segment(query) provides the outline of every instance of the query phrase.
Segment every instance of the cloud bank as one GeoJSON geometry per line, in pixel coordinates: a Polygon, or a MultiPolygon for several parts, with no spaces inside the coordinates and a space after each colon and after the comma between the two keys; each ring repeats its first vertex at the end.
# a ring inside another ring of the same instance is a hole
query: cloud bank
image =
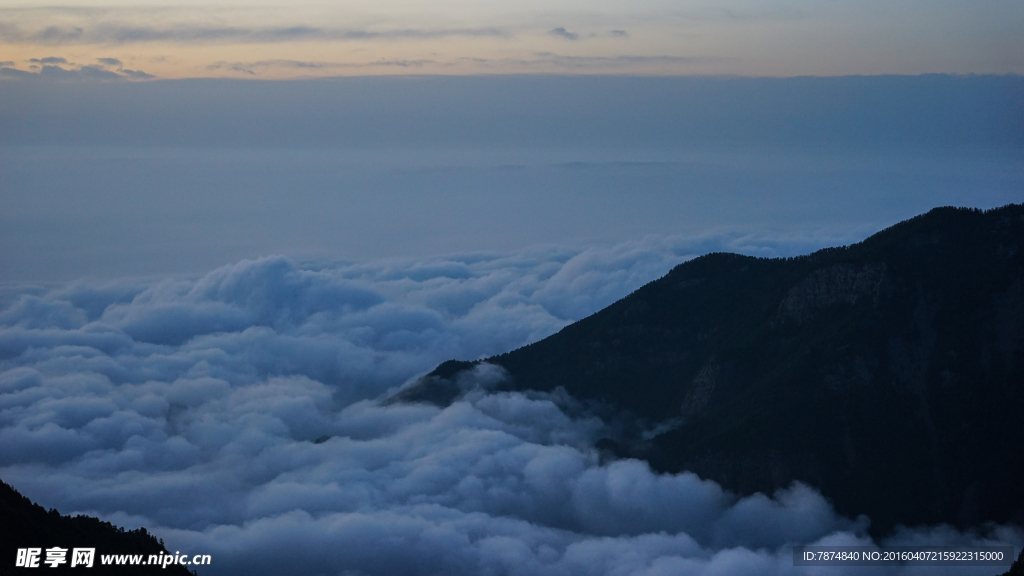
{"type": "MultiPolygon", "coordinates": [[[[209,574],[678,574],[817,574],[821,569],[792,567],[791,544],[867,544],[867,518],[840,518],[814,488],[797,484],[776,494],[739,497],[690,473],[658,475],[636,460],[609,461],[591,447],[615,430],[564,394],[489,394],[501,369],[484,365],[467,381],[467,395],[446,409],[420,405],[380,407],[373,399],[447,358],[478,358],[534,341],[598,309],[662,274],[681,259],[681,247],[663,238],[598,249],[539,248],[512,253],[312,265],[275,257],[228,265],[198,278],[142,279],[0,286],[0,477],[48,507],[91,513],[126,526],[146,525],[174,550],[213,555],[209,574]]],[[[1024,535],[1013,527],[986,527],[978,533],[960,533],[941,527],[904,531],[888,543],[998,543],[1022,544],[1024,535]]],[[[848,574],[914,574],[912,570],[850,568],[848,574]]],[[[918,573],[953,574],[940,568],[922,568],[918,573]]]]}

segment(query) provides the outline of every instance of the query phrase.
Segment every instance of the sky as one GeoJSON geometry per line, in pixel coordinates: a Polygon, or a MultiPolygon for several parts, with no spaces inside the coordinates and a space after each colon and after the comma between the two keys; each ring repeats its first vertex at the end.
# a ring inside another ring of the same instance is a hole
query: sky
{"type": "MultiPolygon", "coordinates": [[[[658,474],[637,460],[608,461],[593,446],[618,430],[564,394],[492,393],[502,371],[487,365],[462,380],[464,394],[450,407],[380,405],[379,400],[447,359],[479,359],[532,343],[620,299],[686,260],[715,250],[778,258],[849,243],[940,205],[995,208],[1024,198],[1024,3],[1007,1],[575,2],[268,2],[0,1],[0,478],[47,508],[90,514],[129,528],[144,526],[178,552],[213,555],[214,565],[199,574],[622,574],[821,574],[792,564],[793,544],[869,544],[870,517],[841,518],[815,487],[796,483],[775,494],[739,495],[690,473],[658,474]]],[[[984,525],[960,532],[939,525],[901,529],[878,544],[1024,544],[1022,527],[984,525]]],[[[953,571],[855,568],[849,574],[936,575],[953,571]]]]}
{"type": "Polygon", "coordinates": [[[67,70],[105,78],[172,78],[221,77],[274,79],[391,74],[550,74],[737,75],[754,76],[918,74],[927,73],[1024,74],[1024,9],[1019,2],[1000,0],[903,0],[843,0],[827,3],[804,0],[665,1],[645,0],[630,2],[561,0],[510,2],[451,0],[426,4],[409,0],[265,2],[224,1],[215,3],[156,0],[74,0],[51,4],[33,0],[0,1],[0,65],[15,73],[59,74],[67,70]]]}
{"type": "Polygon", "coordinates": [[[848,242],[939,205],[991,207],[1021,200],[1024,142],[1024,4],[1004,1],[682,2],[440,2],[253,2],[73,1],[52,5],[26,0],[0,0],[0,283],[206,272],[241,259],[283,255],[303,261],[351,261],[484,250],[513,251],[536,245],[606,246],[647,236],[751,235],[818,239],[812,247],[848,242]]]}

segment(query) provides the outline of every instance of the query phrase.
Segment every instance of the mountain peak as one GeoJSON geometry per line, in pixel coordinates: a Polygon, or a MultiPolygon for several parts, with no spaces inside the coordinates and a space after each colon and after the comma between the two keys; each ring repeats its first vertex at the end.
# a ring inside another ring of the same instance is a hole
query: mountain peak
{"type": "MultiPolygon", "coordinates": [[[[621,455],[642,458],[661,471],[690,470],[741,493],[771,492],[796,480],[818,487],[846,515],[869,514],[878,533],[900,524],[947,523],[967,526],[986,521],[1024,521],[1024,497],[1017,488],[1024,469],[1024,420],[1019,417],[1024,391],[1024,205],[987,210],[943,207],[900,223],[851,246],[824,249],[805,256],[769,259],[723,253],[708,254],[683,263],[625,298],[539,342],[484,360],[508,370],[504,389],[549,391],[561,387],[577,398],[635,418],[647,432],[636,438],[607,439],[621,455]]],[[[459,375],[479,362],[448,361],[388,401],[452,402],[463,391],[459,375]]]]}

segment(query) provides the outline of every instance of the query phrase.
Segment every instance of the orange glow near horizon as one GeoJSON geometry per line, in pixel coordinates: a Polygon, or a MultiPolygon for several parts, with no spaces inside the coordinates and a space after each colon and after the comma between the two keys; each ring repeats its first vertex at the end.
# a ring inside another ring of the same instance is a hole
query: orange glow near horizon
{"type": "Polygon", "coordinates": [[[222,4],[216,7],[127,2],[98,5],[75,2],[59,7],[40,7],[24,1],[0,2],[0,61],[9,76],[37,72],[47,65],[71,72],[164,78],[225,77],[275,79],[396,74],[621,74],[666,75],[713,74],[759,76],[951,73],[1024,73],[1024,4],[990,7],[988,12],[948,2],[895,6],[845,2],[823,7],[805,1],[783,6],[743,0],[727,4],[670,3],[650,0],[626,7],[601,0],[582,9],[574,2],[525,2],[513,7],[457,1],[440,2],[431,12],[404,0],[391,0],[373,7],[353,1],[330,5],[314,2],[287,8],[277,5],[222,4]]]}

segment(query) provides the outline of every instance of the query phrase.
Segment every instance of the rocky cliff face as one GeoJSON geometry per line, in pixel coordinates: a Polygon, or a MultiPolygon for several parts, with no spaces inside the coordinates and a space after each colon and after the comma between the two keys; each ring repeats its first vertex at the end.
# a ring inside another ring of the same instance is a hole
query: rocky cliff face
{"type": "Polygon", "coordinates": [[[839,305],[854,305],[861,299],[867,298],[877,305],[884,278],[885,267],[884,263],[869,263],[857,268],[851,264],[843,263],[817,269],[788,291],[779,308],[778,322],[793,321],[801,323],[813,320],[815,312],[839,305]]]}
{"type": "MultiPolygon", "coordinates": [[[[1024,494],[1016,484],[1024,469],[1024,417],[1024,223],[1024,206],[1014,205],[996,210],[937,209],[879,233],[861,243],[789,259],[762,259],[714,253],[686,263],[612,306],[540,342],[487,360],[505,368],[511,376],[505,388],[549,390],[561,386],[576,397],[635,418],[645,432],[634,438],[607,439],[603,445],[620,455],[643,457],[661,471],[691,470],[741,492],[770,491],[798,479],[820,488],[844,514],[869,514],[878,533],[903,524],[948,522],[964,526],[990,521],[1024,521],[1024,494]]],[[[393,400],[448,402],[458,396],[457,374],[474,363],[450,361],[393,400]]]]}

